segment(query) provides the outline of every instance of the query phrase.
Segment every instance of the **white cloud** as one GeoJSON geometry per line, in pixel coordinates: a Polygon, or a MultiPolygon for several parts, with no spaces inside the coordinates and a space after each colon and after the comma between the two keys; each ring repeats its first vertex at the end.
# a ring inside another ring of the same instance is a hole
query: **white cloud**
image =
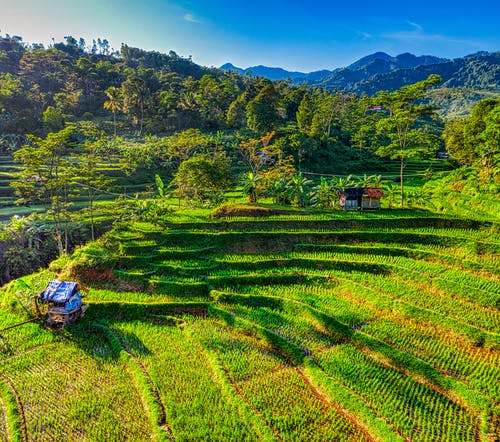
{"type": "Polygon", "coordinates": [[[362,31],[358,30],[356,32],[358,36],[362,37],[362,38],[367,40],[368,39],[372,39],[373,37],[373,35],[367,32],[362,31]]]}
{"type": "Polygon", "coordinates": [[[423,27],[420,25],[416,23],[409,20],[406,20],[406,23],[413,27],[416,31],[423,31],[423,27]]]}
{"type": "Polygon", "coordinates": [[[194,16],[194,15],[190,13],[185,13],[183,17],[184,20],[193,23],[201,23],[202,21],[194,16]]]}
{"type": "Polygon", "coordinates": [[[409,29],[387,33],[380,35],[381,38],[406,43],[434,43],[442,45],[462,45],[472,47],[481,47],[481,42],[463,39],[447,35],[427,33],[422,26],[414,22],[407,20],[405,21],[413,29],[409,29]]]}

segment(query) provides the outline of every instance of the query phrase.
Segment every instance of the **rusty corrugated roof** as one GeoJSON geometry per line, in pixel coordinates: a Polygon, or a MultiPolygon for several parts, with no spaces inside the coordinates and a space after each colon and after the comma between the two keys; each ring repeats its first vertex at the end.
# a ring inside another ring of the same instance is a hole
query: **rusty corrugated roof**
{"type": "Polygon", "coordinates": [[[363,196],[373,198],[380,198],[384,196],[383,190],[380,188],[365,188],[363,194],[363,196]]]}

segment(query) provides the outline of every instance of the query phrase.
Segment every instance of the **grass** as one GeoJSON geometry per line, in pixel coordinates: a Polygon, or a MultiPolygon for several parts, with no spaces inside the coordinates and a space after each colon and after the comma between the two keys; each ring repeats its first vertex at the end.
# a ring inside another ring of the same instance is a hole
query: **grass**
{"type": "MultiPolygon", "coordinates": [[[[414,210],[386,210],[370,213],[295,211],[266,218],[235,217],[218,220],[209,219],[210,209],[174,210],[159,222],[122,222],[98,240],[53,263],[51,269],[63,278],[79,281],[89,288],[87,316],[63,330],[50,330],[35,322],[0,334],[0,403],[0,432],[14,440],[24,424],[29,439],[40,440],[62,437],[91,440],[398,440],[489,441],[499,437],[500,317],[499,231],[497,223],[414,210]]],[[[27,290],[13,285],[0,296],[0,329],[25,318],[27,290]]],[[[46,272],[26,279],[29,284],[41,286],[51,276],[46,272]]]]}

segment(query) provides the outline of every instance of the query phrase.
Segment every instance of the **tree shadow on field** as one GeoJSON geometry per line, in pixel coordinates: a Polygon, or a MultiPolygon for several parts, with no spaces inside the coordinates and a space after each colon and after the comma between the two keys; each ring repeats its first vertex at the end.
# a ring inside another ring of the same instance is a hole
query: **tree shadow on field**
{"type": "Polygon", "coordinates": [[[123,330],[118,330],[112,325],[129,322],[153,322],[166,327],[178,326],[184,322],[179,318],[186,314],[201,316],[207,316],[207,303],[173,304],[141,304],[115,303],[104,303],[90,304],[85,316],[74,323],[68,324],[64,329],[54,328],[52,332],[61,336],[64,341],[70,342],[99,363],[116,362],[124,351],[134,357],[139,357],[151,355],[151,351],[137,335],[123,330]],[[178,315],[179,320],[175,320],[178,315]]]}
{"type": "MultiPolygon", "coordinates": [[[[370,356],[377,355],[381,359],[386,361],[393,367],[399,370],[403,370],[423,379],[442,390],[448,391],[452,388],[447,378],[431,365],[411,354],[400,350],[368,334],[363,333],[362,329],[368,324],[361,320],[354,322],[359,325],[352,327],[345,324],[343,318],[336,318],[315,310],[310,311],[322,325],[330,332],[332,336],[336,336],[339,344],[344,342],[350,343],[360,350],[365,349],[370,356]]],[[[355,317],[349,316],[350,321],[353,321],[355,317]]]]}

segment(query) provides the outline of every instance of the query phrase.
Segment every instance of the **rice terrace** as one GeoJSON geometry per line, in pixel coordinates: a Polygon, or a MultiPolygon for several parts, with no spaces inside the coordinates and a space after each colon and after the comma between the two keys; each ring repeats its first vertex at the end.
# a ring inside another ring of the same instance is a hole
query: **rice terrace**
{"type": "MultiPolygon", "coordinates": [[[[388,217],[379,213],[366,215],[275,216],[267,219],[237,218],[221,221],[175,222],[160,226],[138,221],[119,227],[52,268],[89,286],[89,311],[80,323],[64,330],[43,329],[36,323],[2,334],[2,421],[1,440],[120,440],[119,433],[133,440],[147,440],[152,433],[160,440],[493,440],[498,437],[499,361],[499,235],[492,225],[453,218],[403,214],[388,217]]],[[[2,310],[2,324],[16,323],[21,319],[2,310]]],[[[51,275],[45,272],[33,278],[41,286],[51,275]]]]}
{"type": "Polygon", "coordinates": [[[499,5],[479,0],[465,13],[456,2],[324,2],[260,2],[157,0],[113,0],[4,2],[0,4],[0,442],[284,441],[289,442],[500,442],[500,98],[499,5]],[[90,35],[99,27],[109,34],[109,39],[90,35]]]}

